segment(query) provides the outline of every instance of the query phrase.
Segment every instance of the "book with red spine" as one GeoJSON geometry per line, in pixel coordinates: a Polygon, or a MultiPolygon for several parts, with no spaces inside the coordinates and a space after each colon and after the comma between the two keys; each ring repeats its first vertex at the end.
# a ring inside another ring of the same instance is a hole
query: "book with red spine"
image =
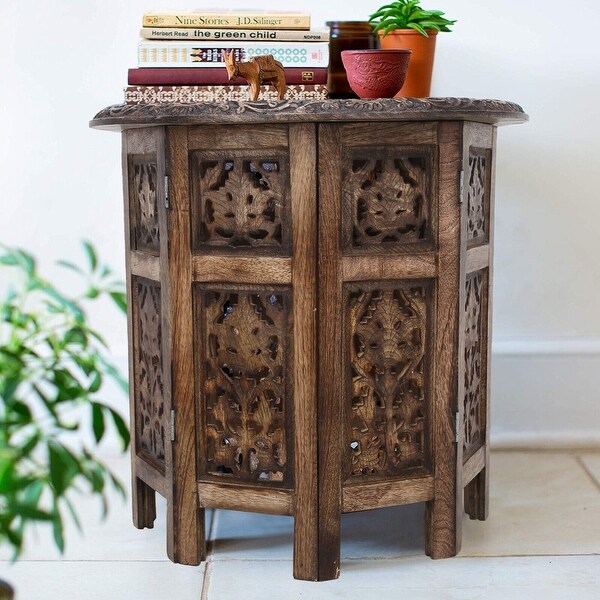
{"type": "MultiPolygon", "coordinates": [[[[241,77],[230,81],[226,69],[222,67],[213,67],[200,69],[196,68],[175,67],[171,68],[147,68],[129,68],[127,81],[129,85],[161,86],[168,85],[174,86],[181,85],[193,86],[202,85],[239,85],[245,83],[241,77]]],[[[286,83],[290,85],[311,84],[326,84],[328,68],[301,68],[291,67],[285,69],[286,83]]]]}

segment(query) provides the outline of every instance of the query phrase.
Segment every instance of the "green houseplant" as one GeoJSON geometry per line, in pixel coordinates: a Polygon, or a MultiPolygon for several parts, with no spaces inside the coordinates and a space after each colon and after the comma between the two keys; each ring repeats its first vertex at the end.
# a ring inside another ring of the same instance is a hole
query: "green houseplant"
{"type": "Polygon", "coordinates": [[[391,49],[404,48],[412,50],[411,58],[405,83],[401,91],[398,95],[406,97],[429,97],[435,49],[436,36],[438,32],[449,32],[450,28],[456,21],[446,19],[442,10],[427,10],[421,7],[420,0],[397,0],[381,7],[369,17],[369,21],[379,35],[382,49],[391,49]]]}
{"type": "Polygon", "coordinates": [[[109,423],[113,426],[124,450],[129,446],[129,432],[124,420],[116,410],[99,399],[98,395],[106,380],[111,379],[126,391],[127,384],[109,359],[106,345],[100,334],[90,326],[85,310],[88,303],[107,296],[123,311],[126,307],[123,284],[115,279],[110,269],[100,263],[91,244],[83,243],[88,260],[86,269],[65,260],[58,263],[84,280],[81,292],[74,295],[65,294],[39,274],[34,257],[22,250],[0,247],[0,269],[2,281],[11,281],[0,299],[0,546],[11,547],[15,561],[23,550],[25,534],[33,525],[45,523],[51,526],[56,546],[62,552],[64,548],[63,524],[66,514],[80,527],[74,500],[78,492],[100,496],[104,513],[107,509],[106,491],[109,484],[124,496],[124,488],[108,467],[100,461],[82,439],[81,431],[89,422],[96,444],[103,439],[109,423]]]}

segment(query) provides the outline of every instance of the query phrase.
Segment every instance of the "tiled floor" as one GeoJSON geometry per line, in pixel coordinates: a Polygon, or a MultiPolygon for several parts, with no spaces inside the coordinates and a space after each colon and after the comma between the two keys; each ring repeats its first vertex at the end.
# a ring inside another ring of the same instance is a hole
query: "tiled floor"
{"type": "MultiPolygon", "coordinates": [[[[25,558],[15,565],[0,561],[0,577],[11,581],[17,587],[19,600],[217,600],[309,599],[382,600],[404,598],[420,599],[583,600],[600,598],[600,454],[575,454],[544,452],[493,452],[490,519],[486,523],[464,520],[463,549],[457,558],[435,562],[423,555],[422,506],[416,505],[348,515],[343,518],[342,568],[340,580],[320,583],[299,582],[292,578],[292,518],[217,510],[208,525],[211,537],[209,562],[197,568],[170,564],[165,555],[164,503],[158,503],[159,516],[153,530],[136,531],[130,523],[129,506],[113,498],[110,516],[105,522],[98,521],[99,506],[87,500],[80,501],[85,538],[75,530],[67,532],[67,552],[60,560],[46,531],[31,541],[25,558]]],[[[128,480],[128,462],[123,458],[111,461],[124,480],[128,480]]]]}

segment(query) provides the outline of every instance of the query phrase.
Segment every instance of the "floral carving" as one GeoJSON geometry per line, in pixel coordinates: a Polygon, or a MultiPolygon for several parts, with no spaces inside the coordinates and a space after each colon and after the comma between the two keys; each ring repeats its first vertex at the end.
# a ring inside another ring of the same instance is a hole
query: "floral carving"
{"type": "Polygon", "coordinates": [[[135,368],[135,375],[137,420],[136,425],[138,432],[137,439],[139,452],[151,462],[156,463],[164,469],[165,451],[165,422],[166,418],[163,395],[164,389],[162,364],[161,311],[160,286],[147,280],[135,279],[134,313],[136,321],[137,349],[135,368]]]}
{"type": "Polygon", "coordinates": [[[218,103],[204,102],[193,104],[146,104],[134,105],[122,104],[110,106],[99,112],[91,122],[91,126],[102,128],[141,124],[156,125],[171,124],[175,118],[180,125],[243,122],[249,123],[275,121],[293,122],[381,120],[432,120],[453,118],[459,120],[467,118],[471,120],[493,123],[508,122],[516,123],[525,121],[529,118],[518,104],[499,100],[460,98],[388,98],[373,100],[358,100],[354,99],[267,101],[252,102],[232,101],[218,103]]]}
{"type": "Polygon", "coordinates": [[[474,152],[471,150],[469,157],[469,163],[467,193],[467,240],[485,241],[487,237],[488,223],[488,200],[486,191],[487,185],[487,163],[485,152],[474,152]]]}
{"type": "Polygon", "coordinates": [[[157,168],[153,158],[149,159],[142,157],[132,157],[130,169],[130,175],[131,181],[130,190],[133,219],[134,223],[133,240],[136,249],[149,251],[154,254],[158,254],[160,241],[159,232],[157,197],[157,168]]]}
{"type": "Polygon", "coordinates": [[[201,316],[205,333],[202,399],[205,414],[206,470],[207,475],[257,482],[280,482],[286,480],[288,463],[285,426],[286,414],[286,365],[288,314],[288,292],[282,289],[230,291],[201,290],[201,316]]]}
{"type": "Polygon", "coordinates": [[[425,155],[390,158],[354,158],[344,183],[345,204],[352,207],[352,217],[351,248],[369,248],[380,250],[382,246],[395,246],[405,243],[411,243],[427,240],[429,236],[429,173],[428,160],[425,155]]]}
{"type": "Polygon", "coordinates": [[[348,449],[351,476],[394,475],[418,468],[428,468],[426,441],[427,395],[428,390],[426,358],[429,288],[420,286],[368,290],[363,287],[351,286],[349,295],[346,314],[349,330],[348,340],[351,377],[351,402],[348,449]]]}
{"type": "Polygon", "coordinates": [[[485,281],[482,271],[467,276],[465,294],[465,324],[464,383],[463,428],[463,451],[465,459],[472,455],[484,442],[485,394],[485,380],[483,352],[484,337],[483,330],[485,281]]]}
{"type": "Polygon", "coordinates": [[[287,215],[285,162],[282,158],[250,159],[234,156],[212,160],[204,156],[198,160],[196,173],[198,194],[195,204],[200,206],[200,216],[197,235],[200,245],[233,248],[248,248],[265,247],[280,250],[288,245],[288,233],[284,225],[287,215]]]}

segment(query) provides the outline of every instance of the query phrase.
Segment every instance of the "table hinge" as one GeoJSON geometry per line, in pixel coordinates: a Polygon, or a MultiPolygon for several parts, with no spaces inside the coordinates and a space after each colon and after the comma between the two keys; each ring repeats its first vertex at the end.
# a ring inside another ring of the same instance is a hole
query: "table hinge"
{"type": "Polygon", "coordinates": [[[164,205],[166,209],[170,209],[169,192],[169,176],[165,174],[164,181],[164,205]]]}
{"type": "Polygon", "coordinates": [[[459,193],[458,200],[459,204],[463,204],[464,184],[464,169],[461,169],[459,176],[459,193]]]}
{"type": "Polygon", "coordinates": [[[173,442],[175,441],[175,411],[171,409],[170,416],[170,441],[173,442]]]}
{"type": "Polygon", "coordinates": [[[458,443],[460,439],[460,431],[461,427],[460,414],[458,411],[454,413],[455,421],[455,443],[458,443]]]}

